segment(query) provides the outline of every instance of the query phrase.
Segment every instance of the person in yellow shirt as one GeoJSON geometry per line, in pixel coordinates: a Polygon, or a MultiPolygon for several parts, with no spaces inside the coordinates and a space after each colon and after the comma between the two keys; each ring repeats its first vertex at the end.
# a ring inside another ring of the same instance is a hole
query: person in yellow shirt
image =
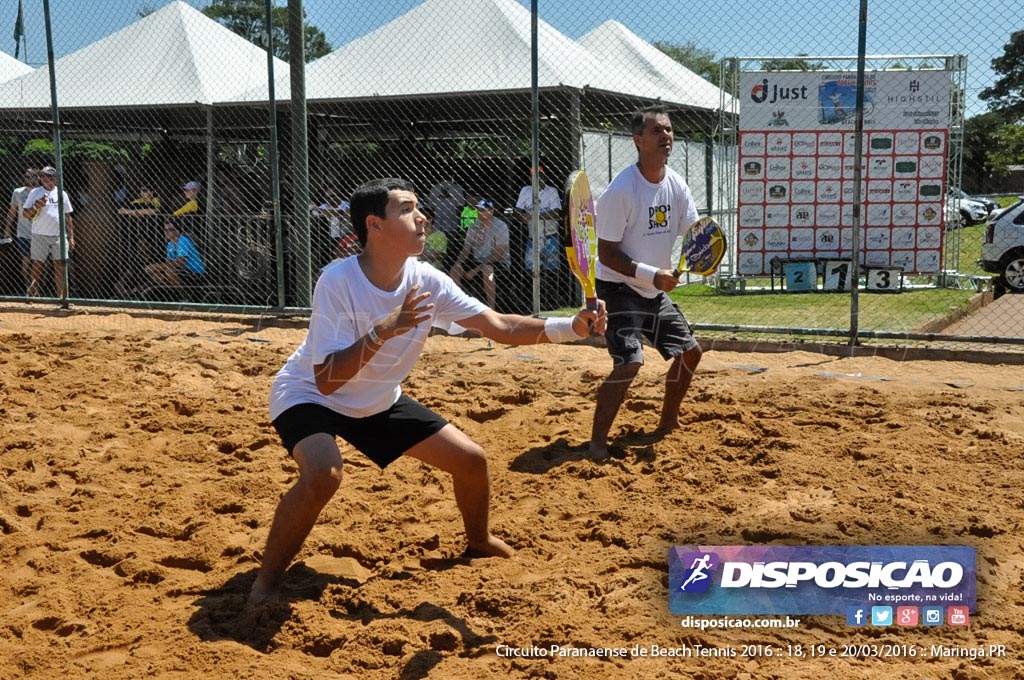
{"type": "Polygon", "coordinates": [[[139,196],[128,205],[117,210],[118,215],[139,217],[146,216],[154,216],[160,213],[160,199],[154,194],[153,190],[145,186],[139,188],[139,196]]]}
{"type": "Polygon", "coordinates": [[[194,181],[189,181],[182,186],[182,190],[185,198],[185,203],[172,214],[176,217],[180,217],[184,215],[199,214],[203,212],[202,207],[199,201],[199,184],[194,181]]]}

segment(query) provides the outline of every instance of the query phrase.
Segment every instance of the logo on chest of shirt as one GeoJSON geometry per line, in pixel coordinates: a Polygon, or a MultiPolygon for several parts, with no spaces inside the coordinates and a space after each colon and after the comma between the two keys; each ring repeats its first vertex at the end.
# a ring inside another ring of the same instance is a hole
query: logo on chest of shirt
{"type": "Polygon", "coordinates": [[[671,205],[666,204],[662,205],[649,206],[649,229],[663,229],[668,227],[670,220],[671,205]]]}

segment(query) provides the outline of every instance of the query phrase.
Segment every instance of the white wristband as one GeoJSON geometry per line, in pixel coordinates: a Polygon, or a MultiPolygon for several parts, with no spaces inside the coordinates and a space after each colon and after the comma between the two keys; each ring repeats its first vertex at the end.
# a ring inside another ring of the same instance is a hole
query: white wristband
{"type": "Polygon", "coordinates": [[[577,334],[573,328],[573,324],[574,318],[549,318],[545,320],[544,329],[546,336],[551,343],[560,343],[578,340],[584,337],[577,334]]]}
{"type": "Polygon", "coordinates": [[[653,287],[655,276],[659,270],[658,268],[644,263],[638,262],[636,265],[635,277],[636,279],[653,287]]]}

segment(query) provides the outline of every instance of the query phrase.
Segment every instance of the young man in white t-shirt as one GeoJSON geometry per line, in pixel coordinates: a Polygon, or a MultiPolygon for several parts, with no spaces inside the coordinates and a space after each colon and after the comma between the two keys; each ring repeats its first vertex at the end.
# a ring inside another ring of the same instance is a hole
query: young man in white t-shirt
{"type": "Polygon", "coordinates": [[[656,433],[663,434],[679,427],[679,408],[701,357],[700,348],[683,313],[666,295],[679,284],[670,258],[675,240],[699,217],[686,181],[666,165],[674,143],[671,119],[664,107],[651,107],[636,113],[632,121],[633,139],[638,151],[638,162],[618,173],[599,200],[597,207],[598,264],[596,270],[598,296],[606,301],[609,317],[605,338],[615,366],[606,381],[598,388],[589,454],[599,459],[608,456],[608,434],[629,387],[643,363],[642,339],[647,338],[666,360],[671,359],[660,420],[656,433]]]}
{"type": "Polygon", "coordinates": [[[489,532],[489,468],[482,448],[444,419],[402,393],[400,385],[420,355],[432,325],[458,324],[494,341],[512,345],[567,341],[586,336],[590,322],[602,332],[607,319],[602,306],[598,313],[581,310],[573,319],[538,319],[497,313],[461,292],[447,275],[417,258],[425,244],[424,218],[410,182],[391,178],[364,184],[351,196],[352,223],[364,251],[360,255],[333,262],[324,269],[315,287],[308,336],[277,375],[270,393],[271,421],[299,466],[299,478],[281,499],[269,533],[261,567],[250,594],[250,605],[259,605],[275,592],[283,574],[342,480],[342,459],[335,437],[339,435],[382,468],[405,455],[451,473],[471,556],[510,556],[513,549],[489,532]]]}

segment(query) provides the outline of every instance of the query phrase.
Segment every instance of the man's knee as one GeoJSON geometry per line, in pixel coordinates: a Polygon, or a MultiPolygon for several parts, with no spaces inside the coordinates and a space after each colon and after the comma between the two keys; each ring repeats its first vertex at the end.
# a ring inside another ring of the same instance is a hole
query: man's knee
{"type": "Polygon", "coordinates": [[[608,382],[631,382],[635,378],[639,371],[641,366],[640,362],[624,362],[615,366],[608,378],[608,382]]]}
{"type": "Polygon", "coordinates": [[[485,451],[482,447],[474,442],[470,441],[460,446],[457,470],[457,474],[465,478],[486,478],[488,474],[488,463],[485,451]]]}
{"type": "Polygon", "coordinates": [[[342,479],[342,459],[333,437],[327,434],[317,434],[302,440],[296,446],[293,453],[299,465],[300,473],[298,484],[318,502],[323,505],[330,499],[340,486],[342,479]]]}
{"type": "Polygon", "coordinates": [[[700,362],[700,357],[703,356],[703,351],[700,347],[700,345],[694,345],[691,349],[687,349],[683,354],[683,364],[692,374],[700,362]]]}
{"type": "Polygon", "coordinates": [[[300,482],[318,503],[325,504],[331,499],[340,486],[342,479],[342,470],[340,464],[336,467],[317,467],[303,471],[300,475],[300,482]]]}

